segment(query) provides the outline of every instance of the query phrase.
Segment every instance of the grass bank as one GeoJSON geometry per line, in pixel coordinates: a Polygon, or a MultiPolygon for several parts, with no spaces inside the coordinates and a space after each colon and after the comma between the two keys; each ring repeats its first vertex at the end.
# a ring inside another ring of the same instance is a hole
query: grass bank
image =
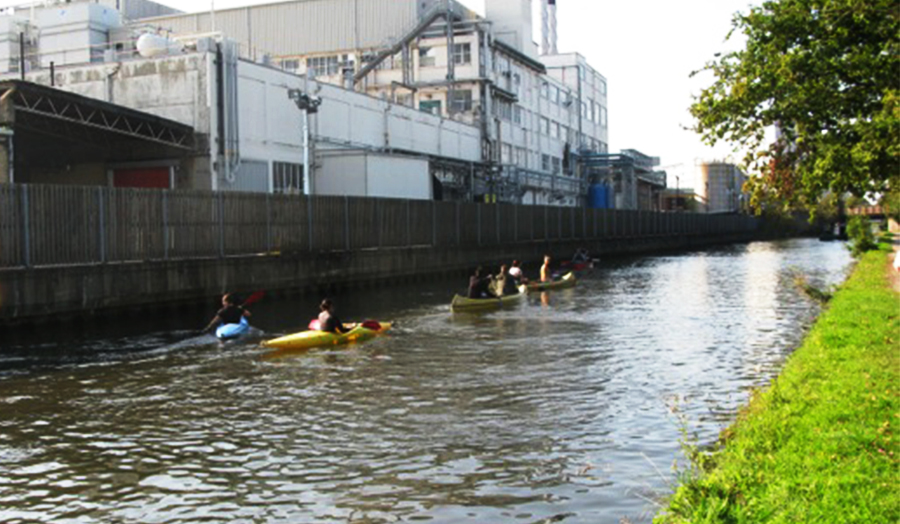
{"type": "Polygon", "coordinates": [[[754,395],[733,426],[723,433],[721,448],[700,461],[703,471],[696,478],[686,479],[669,501],[668,508],[655,518],[655,523],[797,523],[900,522],[900,451],[896,429],[900,424],[900,299],[888,282],[887,254],[882,250],[865,254],[846,283],[842,285],[801,346],[791,357],[777,380],[764,392],[754,395]]]}

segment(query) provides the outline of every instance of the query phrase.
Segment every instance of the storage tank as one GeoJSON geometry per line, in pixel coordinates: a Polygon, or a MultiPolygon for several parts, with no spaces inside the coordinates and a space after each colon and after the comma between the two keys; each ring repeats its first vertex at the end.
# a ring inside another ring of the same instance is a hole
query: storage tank
{"type": "Polygon", "coordinates": [[[609,185],[605,184],[594,184],[590,186],[589,192],[588,207],[595,209],[610,209],[614,208],[614,193],[609,185]]]}
{"type": "Polygon", "coordinates": [[[136,47],[141,56],[146,58],[150,58],[174,54],[180,54],[183,50],[183,46],[179,42],[163,36],[151,33],[144,33],[137,40],[136,47]]]}

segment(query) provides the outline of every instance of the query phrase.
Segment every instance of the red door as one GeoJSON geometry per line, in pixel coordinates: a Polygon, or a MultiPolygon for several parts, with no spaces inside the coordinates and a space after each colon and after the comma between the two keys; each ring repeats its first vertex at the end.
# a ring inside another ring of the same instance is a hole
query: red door
{"type": "Polygon", "coordinates": [[[149,167],[147,168],[137,168],[115,169],[113,173],[113,187],[122,188],[141,188],[164,189],[171,189],[170,176],[170,167],[149,167]]]}

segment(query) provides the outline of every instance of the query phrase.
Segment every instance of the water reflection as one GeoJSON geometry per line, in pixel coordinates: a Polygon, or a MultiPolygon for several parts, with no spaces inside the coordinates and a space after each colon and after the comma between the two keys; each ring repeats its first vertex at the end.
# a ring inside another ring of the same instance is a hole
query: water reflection
{"type": "MultiPolygon", "coordinates": [[[[371,317],[398,321],[393,331],[366,344],[308,352],[270,361],[253,345],[220,346],[192,334],[193,317],[163,320],[154,328],[143,323],[111,327],[110,335],[69,342],[76,357],[59,358],[60,341],[43,341],[49,350],[43,353],[31,344],[5,345],[1,361],[14,371],[0,374],[0,521],[196,522],[201,521],[322,522],[559,522],[578,523],[649,521],[654,507],[644,499],[666,491],[670,464],[678,453],[678,430],[666,403],[676,397],[704,441],[711,441],[746,398],[746,389],[768,381],[815,314],[815,307],[794,292],[788,274],[799,267],[820,285],[839,281],[850,260],[841,245],[790,240],[607,264],[579,281],[578,287],[528,299],[512,308],[483,315],[453,315],[447,304],[459,282],[436,282],[389,292],[380,289],[334,297],[347,320],[371,317]]],[[[297,330],[308,321],[296,313],[316,301],[260,303],[253,307],[258,326],[274,336],[297,330]]],[[[195,314],[201,324],[209,312],[195,314]]]]}

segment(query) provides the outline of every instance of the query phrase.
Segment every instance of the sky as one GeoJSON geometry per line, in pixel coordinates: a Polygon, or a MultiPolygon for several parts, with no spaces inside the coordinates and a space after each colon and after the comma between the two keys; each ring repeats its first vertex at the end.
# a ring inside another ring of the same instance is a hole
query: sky
{"type": "MultiPolygon", "coordinates": [[[[684,128],[693,124],[689,109],[693,96],[714,81],[710,74],[702,74],[690,79],[691,72],[700,69],[719,52],[735,49],[741,45],[739,38],[726,42],[733,14],[738,11],[746,12],[754,1],[741,0],[557,0],[559,45],[560,53],[579,52],[608,82],[609,147],[611,152],[634,148],[648,155],[660,157],[662,166],[672,176],[679,175],[682,187],[693,183],[695,162],[702,160],[742,160],[727,144],[720,144],[714,149],[704,145],[697,134],[684,128]]],[[[155,0],[160,3],[190,12],[210,10],[211,0],[155,0]]],[[[273,0],[214,0],[216,9],[271,3],[273,0]]],[[[484,0],[460,0],[478,13],[484,14],[484,0]]],[[[0,8],[20,4],[23,0],[0,0],[0,8]]],[[[535,41],[539,41],[540,17],[535,17],[535,41]]],[[[534,0],[536,12],[540,1],[534,0]]]]}

